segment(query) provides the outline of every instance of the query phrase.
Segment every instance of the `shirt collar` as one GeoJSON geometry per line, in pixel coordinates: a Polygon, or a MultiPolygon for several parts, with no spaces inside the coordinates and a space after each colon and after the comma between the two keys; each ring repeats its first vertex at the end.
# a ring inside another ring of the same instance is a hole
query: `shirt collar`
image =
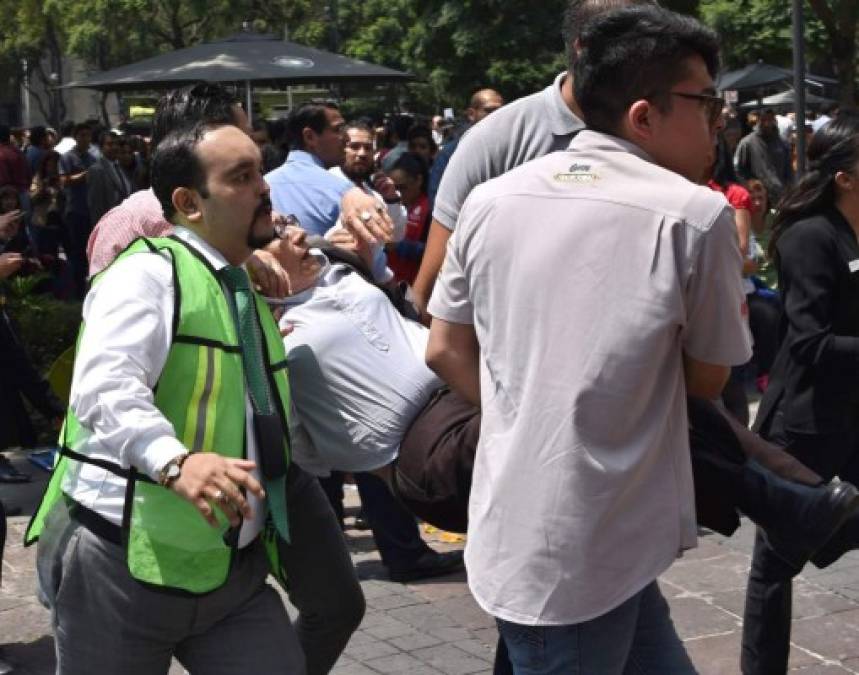
{"type": "Polygon", "coordinates": [[[544,100],[546,105],[546,110],[553,134],[557,136],[569,135],[584,127],[584,122],[573,113],[563,99],[561,88],[568,74],[565,70],[557,75],[553,83],[543,91],[544,100]]]}
{"type": "Polygon", "coordinates": [[[651,163],[655,163],[654,159],[643,149],[630,141],[611,135],[591,130],[583,129],[571,140],[568,150],[581,151],[598,149],[602,151],[613,151],[631,154],[651,163]]]}
{"type": "Polygon", "coordinates": [[[314,165],[325,170],[325,167],[323,163],[317,156],[302,150],[290,150],[287,159],[287,164],[293,163],[314,165]]]}
{"type": "Polygon", "coordinates": [[[205,258],[216,271],[220,271],[221,269],[229,264],[223,255],[195,232],[192,230],[183,226],[175,226],[174,233],[176,237],[196,250],[205,258]]]}

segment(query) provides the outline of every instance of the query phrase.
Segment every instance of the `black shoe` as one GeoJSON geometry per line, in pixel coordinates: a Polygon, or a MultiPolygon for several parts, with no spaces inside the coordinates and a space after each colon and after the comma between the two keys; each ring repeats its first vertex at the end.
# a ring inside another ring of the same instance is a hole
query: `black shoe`
{"type": "Polygon", "coordinates": [[[13,666],[5,660],[5,655],[4,650],[0,647],[0,675],[11,675],[15,670],[13,666]]]}
{"type": "Polygon", "coordinates": [[[823,569],[834,563],[844,554],[859,547],[859,511],[852,514],[829,540],[811,557],[811,561],[816,567],[823,569]]]}
{"type": "Polygon", "coordinates": [[[391,581],[403,583],[417,580],[445,575],[459,571],[464,568],[463,555],[462,551],[456,551],[441,553],[434,551],[425,552],[411,567],[396,569],[389,569],[389,577],[391,581]]]}
{"type": "Polygon", "coordinates": [[[0,483],[24,483],[32,481],[30,475],[18,471],[6,457],[0,455],[0,483]]]}
{"type": "Polygon", "coordinates": [[[777,476],[750,459],[745,465],[744,478],[745,489],[744,502],[739,508],[762,529],[767,541],[777,555],[798,571],[822,547],[832,538],[842,525],[859,507],[859,491],[851,484],[845,482],[812,487],[788,481],[777,476]]]}
{"type": "Polygon", "coordinates": [[[372,529],[369,523],[365,518],[363,512],[359,512],[357,516],[355,517],[353,526],[354,530],[365,531],[372,529]]]}

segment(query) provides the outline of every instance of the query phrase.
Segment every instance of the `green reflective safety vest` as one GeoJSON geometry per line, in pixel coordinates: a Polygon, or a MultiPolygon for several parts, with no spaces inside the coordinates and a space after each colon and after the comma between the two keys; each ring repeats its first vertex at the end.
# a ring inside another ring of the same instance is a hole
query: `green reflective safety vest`
{"type": "MultiPolygon", "coordinates": [[[[169,254],[173,268],[175,303],[170,351],[155,390],[155,405],[173,426],[178,440],[192,452],[217,452],[226,457],[245,457],[246,413],[244,368],[231,309],[213,267],[198,253],[175,237],[135,240],[117,259],[141,253],[169,254]]],[[[29,545],[39,538],[50,510],[63,496],[62,488],[67,475],[75,475],[83,462],[97,465],[125,478],[127,483],[121,532],[131,576],[143,582],[199,594],[219,588],[226,580],[236,548],[225,543],[223,536],[230,524],[217,508],[220,528],[211,527],[192,504],[133,469],[125,470],[117,464],[87,457],[86,446],[92,432],[83,426],[69,407],[60,437],[60,455],[43,499],[26,532],[25,543],[29,545]]],[[[283,449],[288,464],[290,455],[287,422],[290,397],[284,349],[280,332],[262,297],[254,293],[261,327],[265,365],[283,429],[283,449]]],[[[262,532],[274,576],[283,584],[285,577],[278,555],[279,537],[269,521],[262,532]]],[[[87,328],[82,325],[77,344],[87,328]]],[[[93,280],[93,286],[104,277],[100,275],[93,280]]]]}

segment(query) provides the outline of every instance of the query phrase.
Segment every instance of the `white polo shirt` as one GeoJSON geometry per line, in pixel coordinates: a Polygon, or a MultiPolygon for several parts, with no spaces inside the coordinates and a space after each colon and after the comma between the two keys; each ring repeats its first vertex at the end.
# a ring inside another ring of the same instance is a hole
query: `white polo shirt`
{"type": "Polygon", "coordinates": [[[731,211],[723,197],[656,165],[638,147],[607,135],[584,130],[573,140],[570,150],[544,156],[476,188],[464,205],[429,307],[430,314],[451,322],[474,324],[480,346],[480,378],[483,416],[470,500],[466,561],[470,587],[479,604],[490,614],[512,622],[540,625],[571,625],[605,614],[651,583],[685,549],[696,545],[696,530],[682,354],[713,364],[743,364],[750,356],[750,340],[743,315],[742,262],[731,211]]]}

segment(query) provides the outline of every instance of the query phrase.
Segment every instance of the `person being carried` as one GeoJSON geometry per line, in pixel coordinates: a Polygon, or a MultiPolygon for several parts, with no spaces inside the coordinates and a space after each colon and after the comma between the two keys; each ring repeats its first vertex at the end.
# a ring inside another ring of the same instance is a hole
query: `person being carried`
{"type": "MultiPolygon", "coordinates": [[[[374,284],[368,270],[370,254],[366,246],[354,257],[319,237],[308,237],[299,227],[286,227],[282,238],[271,249],[288,276],[291,296],[267,299],[273,306],[287,309],[280,321],[293,329],[284,339],[296,409],[293,446],[295,460],[308,471],[324,477],[330,471],[373,472],[385,479],[399,499],[418,517],[447,531],[466,532],[471,480],[480,429],[480,409],[446,386],[424,363],[429,330],[405,316],[391,303],[385,289],[374,284]]],[[[734,425],[743,438],[738,438],[727,419],[704,401],[689,399],[695,422],[690,429],[696,490],[702,474],[718,475],[719,492],[702,489],[697,501],[699,523],[730,536],[734,530],[737,509],[763,525],[773,541],[780,542],[800,531],[817,543],[829,531],[814,532],[818,524],[807,524],[804,514],[827,503],[833,486],[808,487],[777,475],[746,456],[753,453],[791,479],[799,477],[813,485],[821,480],[776,446],[767,444],[739,425],[734,425]],[[770,487],[762,493],[756,480],[765,475],[770,487]]],[[[781,554],[794,558],[798,551],[786,546],[781,554]]]]}

